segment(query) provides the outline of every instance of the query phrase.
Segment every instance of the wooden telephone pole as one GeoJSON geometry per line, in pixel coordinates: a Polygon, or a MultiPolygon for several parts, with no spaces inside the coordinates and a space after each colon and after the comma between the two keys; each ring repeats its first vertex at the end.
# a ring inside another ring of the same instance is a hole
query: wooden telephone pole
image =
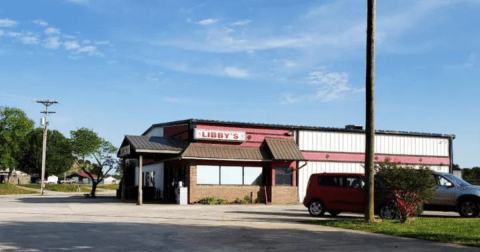
{"type": "Polygon", "coordinates": [[[47,133],[49,121],[48,123],[48,115],[56,112],[50,111],[48,111],[48,107],[59,102],[55,101],[49,100],[40,100],[36,103],[41,103],[46,106],[45,107],[45,111],[40,111],[46,115],[43,119],[42,123],[44,127],[43,136],[42,160],[41,181],[41,195],[45,194],[44,193],[44,179],[45,173],[46,153],[47,133]]]}
{"type": "Polygon", "coordinates": [[[366,187],[365,194],[365,222],[370,223],[374,223],[374,150],[375,128],[375,119],[374,114],[375,103],[374,98],[375,76],[375,30],[376,8],[376,0],[368,0],[367,23],[367,35],[366,58],[366,137],[365,160],[366,187]]]}

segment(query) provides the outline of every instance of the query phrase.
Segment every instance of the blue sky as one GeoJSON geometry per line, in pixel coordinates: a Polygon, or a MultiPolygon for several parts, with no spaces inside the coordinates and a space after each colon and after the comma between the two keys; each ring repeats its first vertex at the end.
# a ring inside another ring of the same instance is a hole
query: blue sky
{"type": "MultiPolygon", "coordinates": [[[[50,117],[51,128],[59,130],[67,136],[71,130],[81,127],[91,128],[118,147],[126,134],[142,134],[151,124],[190,118],[335,127],[343,127],[347,124],[365,124],[365,58],[366,0],[284,1],[137,1],[115,0],[15,0],[0,3],[0,105],[21,108],[38,123],[43,107],[34,100],[50,98],[58,100],[60,104],[51,108],[58,113],[50,117]]],[[[480,45],[480,0],[405,0],[401,1],[377,1],[376,129],[454,134],[454,162],[463,167],[480,166],[477,156],[480,152],[479,70],[480,45]]]]}

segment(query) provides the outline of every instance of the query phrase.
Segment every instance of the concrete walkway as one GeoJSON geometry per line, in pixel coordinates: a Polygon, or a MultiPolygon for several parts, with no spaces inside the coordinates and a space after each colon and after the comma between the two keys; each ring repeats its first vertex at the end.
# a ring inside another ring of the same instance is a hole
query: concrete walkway
{"type": "MultiPolygon", "coordinates": [[[[101,197],[90,199],[77,195],[67,196],[35,196],[24,195],[16,197],[0,197],[0,251],[55,251],[59,250],[88,251],[288,251],[294,250],[315,251],[319,250],[332,251],[478,251],[480,249],[420,240],[382,235],[315,225],[304,224],[298,221],[317,219],[309,216],[305,207],[298,205],[277,206],[273,205],[224,205],[220,206],[147,204],[139,206],[134,203],[123,203],[112,197],[101,197]]],[[[361,218],[361,215],[341,214],[345,218],[361,218]]]]}

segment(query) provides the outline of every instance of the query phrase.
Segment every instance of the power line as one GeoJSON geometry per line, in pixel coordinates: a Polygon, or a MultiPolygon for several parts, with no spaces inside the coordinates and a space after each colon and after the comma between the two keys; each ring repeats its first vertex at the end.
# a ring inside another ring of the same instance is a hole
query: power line
{"type": "Polygon", "coordinates": [[[41,182],[41,193],[43,196],[44,192],[44,179],[45,173],[46,153],[47,134],[48,124],[49,126],[48,115],[56,112],[50,110],[49,112],[48,107],[55,104],[58,104],[58,102],[54,100],[38,100],[35,102],[43,104],[45,107],[45,111],[40,112],[46,114],[41,122],[42,126],[44,126],[43,137],[42,159],[41,182]]]}

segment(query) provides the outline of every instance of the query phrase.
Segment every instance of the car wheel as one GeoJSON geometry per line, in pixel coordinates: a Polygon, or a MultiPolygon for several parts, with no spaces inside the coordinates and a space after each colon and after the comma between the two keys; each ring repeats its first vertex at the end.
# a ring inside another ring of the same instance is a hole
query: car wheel
{"type": "Polygon", "coordinates": [[[308,208],[310,215],[317,217],[322,216],[324,215],[325,211],[324,204],[319,201],[313,201],[309,204],[309,208],[308,208]]]}
{"type": "Polygon", "coordinates": [[[462,217],[468,217],[466,218],[476,217],[479,215],[480,211],[480,207],[478,202],[471,200],[465,200],[460,204],[459,213],[462,217]]]}
{"type": "Polygon", "coordinates": [[[397,218],[397,209],[392,205],[385,205],[380,208],[379,215],[382,219],[393,219],[397,218]]]}
{"type": "Polygon", "coordinates": [[[335,217],[340,213],[342,212],[340,211],[329,211],[329,214],[334,217],[335,217]]]}

